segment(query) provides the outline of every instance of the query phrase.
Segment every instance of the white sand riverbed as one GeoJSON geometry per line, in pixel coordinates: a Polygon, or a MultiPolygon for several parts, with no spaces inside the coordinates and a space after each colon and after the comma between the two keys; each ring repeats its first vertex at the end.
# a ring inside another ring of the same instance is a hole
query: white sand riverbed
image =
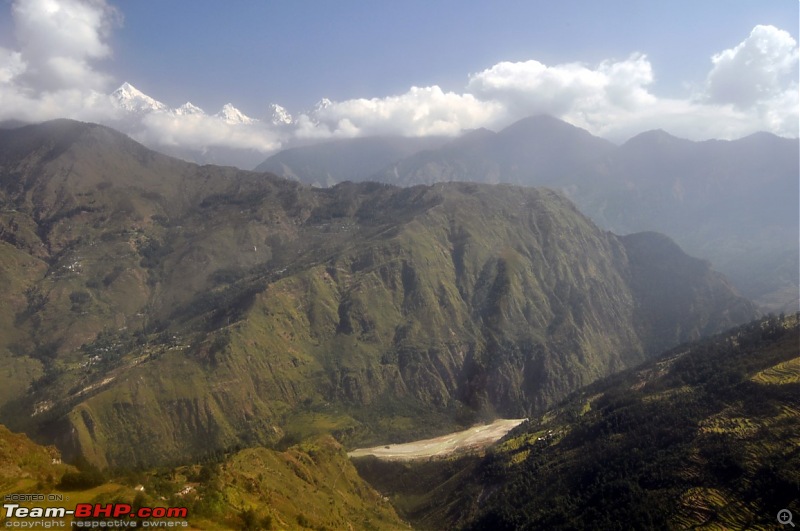
{"type": "Polygon", "coordinates": [[[347,454],[351,457],[359,457],[372,455],[384,460],[405,460],[424,459],[434,457],[443,457],[457,452],[477,450],[490,445],[500,439],[509,431],[527,419],[499,419],[488,425],[475,426],[466,430],[434,438],[399,444],[393,444],[353,450],[347,454]]]}

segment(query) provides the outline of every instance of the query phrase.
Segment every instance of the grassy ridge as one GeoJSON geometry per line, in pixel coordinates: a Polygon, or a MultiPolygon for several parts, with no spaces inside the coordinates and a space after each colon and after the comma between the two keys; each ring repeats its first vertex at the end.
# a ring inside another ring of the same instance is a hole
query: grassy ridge
{"type": "Polygon", "coordinates": [[[798,320],[793,317],[758,321],[704,341],[679,347],[654,361],[587,387],[553,410],[517,428],[486,457],[417,465],[358,460],[356,464],[363,475],[390,496],[400,511],[416,525],[435,528],[498,529],[541,528],[697,528],[708,529],[773,528],[779,509],[797,510],[800,497],[800,449],[798,367],[798,320]]]}
{"type": "Polygon", "coordinates": [[[388,529],[409,528],[397,515],[388,501],[365,483],[358,475],[341,446],[330,437],[317,437],[282,451],[254,448],[217,456],[206,464],[134,471],[128,470],[109,471],[104,475],[84,462],[83,471],[62,463],[56,448],[39,446],[21,434],[15,434],[0,425],[0,496],[15,493],[53,494],[42,502],[20,502],[23,507],[35,506],[72,508],[78,503],[126,503],[136,507],[188,507],[188,522],[195,529],[388,529]]]}

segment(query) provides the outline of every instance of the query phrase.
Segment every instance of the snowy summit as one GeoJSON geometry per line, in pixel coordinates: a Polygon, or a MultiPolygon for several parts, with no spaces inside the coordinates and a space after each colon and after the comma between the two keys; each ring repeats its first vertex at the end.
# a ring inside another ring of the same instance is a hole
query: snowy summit
{"type": "Polygon", "coordinates": [[[175,110],[174,114],[179,116],[194,115],[205,115],[204,111],[200,108],[194,105],[190,102],[187,102],[175,110]]]}
{"type": "Polygon", "coordinates": [[[148,96],[126,81],[116,90],[111,95],[112,100],[116,106],[130,112],[143,113],[157,111],[166,111],[168,106],[148,96]]]}
{"type": "Polygon", "coordinates": [[[255,120],[247,116],[230,103],[226,103],[223,107],[221,111],[215,115],[230,124],[251,124],[255,122],[255,120]]]}
{"type": "Polygon", "coordinates": [[[294,122],[292,115],[282,106],[274,103],[270,105],[271,114],[270,119],[271,123],[278,126],[283,125],[290,125],[294,122]]]}

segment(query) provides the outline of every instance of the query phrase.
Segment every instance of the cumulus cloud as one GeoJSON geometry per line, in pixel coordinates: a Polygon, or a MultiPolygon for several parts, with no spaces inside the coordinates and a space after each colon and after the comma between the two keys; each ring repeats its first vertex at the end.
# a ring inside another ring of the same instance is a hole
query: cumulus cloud
{"type": "Polygon", "coordinates": [[[606,61],[594,68],[578,63],[548,66],[534,60],[513,63],[502,62],[469,77],[468,90],[482,100],[496,102],[504,108],[506,121],[536,114],[549,114],[565,118],[569,117],[593,128],[601,124],[592,125],[603,119],[604,115],[616,114],[620,111],[637,111],[654,104],[656,99],[646,88],[653,80],[652,67],[644,54],[635,54],[623,61],[606,61]]]}
{"type": "Polygon", "coordinates": [[[102,0],[17,0],[11,5],[17,48],[13,50],[0,48],[0,119],[12,118],[30,121],[37,121],[60,117],[67,117],[101,122],[114,117],[116,110],[104,94],[112,78],[94,67],[94,62],[111,56],[111,50],[106,41],[112,28],[120,21],[119,14],[102,0]]]}
{"type": "Polygon", "coordinates": [[[721,126],[729,130],[734,137],[760,130],[766,130],[782,136],[798,136],[800,96],[798,84],[798,44],[788,32],[769,25],[757,25],[746,39],[732,48],[726,49],[712,56],[712,65],[703,90],[692,99],[696,107],[705,109],[716,109],[720,115],[714,117],[721,126]]]}
{"type": "Polygon", "coordinates": [[[741,108],[746,108],[773,98],[782,98],[786,89],[797,86],[796,81],[798,58],[798,45],[789,33],[772,26],[759,25],[754,28],[748,38],[733,48],[724,50],[712,57],[713,67],[708,76],[707,83],[707,96],[709,101],[716,103],[729,103],[741,108]]]}
{"type": "Polygon", "coordinates": [[[601,136],[620,141],[647,129],[663,128],[679,136],[694,139],[740,137],[763,129],[783,136],[798,136],[797,44],[788,33],[771,26],[757,26],[749,37],[735,47],[716,54],[711,59],[712,67],[702,91],[682,99],[658,97],[652,90],[654,78],[653,67],[645,55],[635,54],[622,61],[606,61],[595,67],[577,63],[548,66],[536,61],[498,64],[470,76],[467,90],[482,99],[498,102],[505,108],[505,122],[533,114],[545,113],[554,115],[601,136]]]}
{"type": "Polygon", "coordinates": [[[537,114],[550,114],[604,137],[620,141],[646,130],[662,128],[676,135],[691,139],[736,138],[762,130],[785,136],[798,136],[797,42],[786,32],[771,26],[756,26],[748,37],[736,46],[711,57],[709,75],[700,89],[681,98],[659,97],[654,89],[654,67],[644,53],[634,53],[624,60],[608,60],[596,65],[573,63],[547,65],[535,60],[499,63],[469,76],[463,92],[445,92],[438,86],[412,88],[406,93],[381,98],[348,100],[339,102],[325,101],[310,113],[301,114],[295,124],[295,135],[304,138],[327,138],[378,134],[423,135],[455,135],[463,130],[478,127],[500,128],[524,117],[537,114]]]}
{"type": "Polygon", "coordinates": [[[25,70],[26,66],[20,53],[2,48],[0,48],[0,85],[6,85],[10,83],[25,70]]]}
{"type": "Polygon", "coordinates": [[[20,48],[20,54],[27,67],[21,75],[23,84],[45,92],[73,88],[102,89],[107,87],[110,77],[96,70],[90,62],[111,56],[111,50],[106,41],[113,26],[120,20],[118,12],[101,0],[17,0],[12,6],[16,35],[20,48]]]}
{"type": "Polygon", "coordinates": [[[240,124],[232,124],[218,117],[201,114],[189,114],[179,115],[169,112],[155,112],[144,115],[141,121],[141,128],[134,133],[135,137],[146,144],[185,148],[199,150],[210,147],[232,147],[267,152],[281,148],[281,139],[279,133],[262,123],[240,124]]]}
{"type": "Polygon", "coordinates": [[[517,62],[501,62],[469,75],[461,91],[445,91],[440,86],[413,87],[403,93],[377,98],[355,98],[342,101],[322,100],[313,110],[297,113],[292,124],[268,119],[244,124],[187,110],[173,112],[165,107],[135,113],[107,96],[111,79],[102,69],[102,62],[113,57],[108,40],[113,29],[121,23],[121,15],[104,0],[14,0],[11,7],[17,44],[13,49],[0,48],[0,119],[14,118],[30,121],[67,117],[109,124],[150,145],[200,150],[210,147],[242,148],[266,153],[297,141],[376,135],[456,135],[466,129],[481,127],[498,129],[532,114],[549,114],[612,140],[623,140],[647,129],[662,128],[676,135],[694,139],[740,137],[763,129],[784,136],[798,136],[798,45],[789,33],[771,26],[756,26],[743,41],[710,57],[709,72],[698,89],[682,98],[664,98],[656,94],[654,67],[644,53],[634,53],[625,59],[609,60],[593,65],[576,62],[548,65],[534,59],[517,62]]]}
{"type": "Polygon", "coordinates": [[[444,91],[438,86],[425,87],[413,87],[404,94],[372,99],[353,99],[340,102],[325,101],[310,113],[299,115],[297,136],[311,138],[323,136],[344,137],[391,134],[409,136],[444,135],[456,135],[465,128],[479,127],[490,121],[502,109],[498,102],[482,101],[470,94],[459,94],[444,91]]]}
{"type": "Polygon", "coordinates": [[[501,62],[483,71],[471,75],[466,89],[484,100],[493,100],[502,102],[511,115],[524,115],[546,113],[561,115],[566,113],[576,106],[591,105],[593,100],[597,99],[606,83],[605,76],[600,72],[576,63],[560,65],[549,67],[535,60],[522,62],[501,62]]]}

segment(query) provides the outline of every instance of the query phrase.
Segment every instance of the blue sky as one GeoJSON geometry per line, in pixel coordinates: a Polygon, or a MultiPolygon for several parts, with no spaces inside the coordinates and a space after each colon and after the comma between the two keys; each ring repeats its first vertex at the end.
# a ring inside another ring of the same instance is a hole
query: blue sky
{"type": "Polygon", "coordinates": [[[787,31],[797,40],[798,2],[793,0],[669,1],[453,1],[221,2],[173,0],[166,2],[111,2],[123,13],[124,21],[111,40],[115,52],[111,71],[119,82],[126,80],[168,104],[179,105],[188,99],[202,107],[217,108],[230,101],[249,114],[255,114],[274,101],[296,112],[324,97],[334,100],[377,97],[404,92],[411,86],[439,85],[446,90],[461,90],[469,75],[499,62],[535,59],[546,64],[577,62],[596,64],[608,59],[624,59],[634,52],[646,53],[656,70],[655,90],[667,97],[686,93],[685,84],[702,82],[714,53],[737,44],[758,24],[770,24],[787,31]]]}
{"type": "Polygon", "coordinates": [[[267,153],[297,142],[379,134],[420,135],[455,135],[466,129],[485,127],[496,130],[528,115],[547,113],[617,142],[649,129],[661,128],[688,139],[737,138],[761,130],[796,138],[798,126],[798,0],[548,1],[272,1],[3,0],[0,4],[0,118],[35,121],[63,116],[109,124],[150,145],[204,150],[209,147],[234,147],[267,153]],[[166,105],[148,110],[108,97],[124,80],[166,105]],[[291,115],[291,121],[274,122],[270,104],[281,104],[291,115]],[[205,110],[204,114],[175,111],[187,100],[205,110]],[[255,121],[220,111],[229,102],[255,121]]]}

